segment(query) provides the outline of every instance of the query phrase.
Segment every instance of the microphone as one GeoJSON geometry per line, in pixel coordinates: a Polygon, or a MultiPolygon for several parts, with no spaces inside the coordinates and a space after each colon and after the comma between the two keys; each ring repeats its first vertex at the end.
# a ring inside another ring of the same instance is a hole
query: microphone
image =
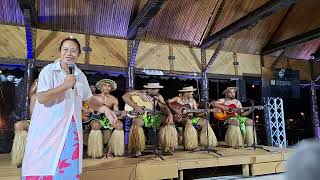
{"type": "MultiPolygon", "coordinates": [[[[74,63],[70,63],[69,65],[68,63],[69,73],[70,74],[74,74],[75,68],[75,64],[74,63]]],[[[74,87],[71,88],[74,89],[74,87]]]]}

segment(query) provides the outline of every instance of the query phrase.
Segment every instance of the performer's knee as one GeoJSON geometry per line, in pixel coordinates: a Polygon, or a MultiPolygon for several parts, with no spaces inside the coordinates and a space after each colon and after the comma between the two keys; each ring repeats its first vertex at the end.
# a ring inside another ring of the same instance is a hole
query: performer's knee
{"type": "Polygon", "coordinates": [[[191,125],[192,127],[192,121],[190,120],[186,120],[186,121],[185,125],[188,126],[190,126],[191,125]]]}
{"type": "Polygon", "coordinates": [[[228,124],[231,125],[239,126],[239,121],[237,120],[228,120],[228,124]]]}
{"type": "Polygon", "coordinates": [[[253,126],[253,120],[251,119],[247,119],[246,122],[246,126],[253,126]]]}
{"type": "Polygon", "coordinates": [[[174,125],[174,122],[166,122],[166,118],[164,118],[163,120],[162,118],[162,123],[161,124],[166,126],[173,125],[174,125]]]}
{"type": "Polygon", "coordinates": [[[101,126],[101,124],[97,121],[91,121],[90,125],[91,125],[92,130],[100,130],[101,126]]]}
{"type": "Polygon", "coordinates": [[[206,122],[207,124],[206,119],[201,118],[198,123],[198,125],[200,125],[202,127],[206,127],[206,122]]]}
{"type": "Polygon", "coordinates": [[[123,123],[121,121],[118,121],[115,123],[115,127],[114,128],[118,130],[122,130],[123,128],[123,123]]]}

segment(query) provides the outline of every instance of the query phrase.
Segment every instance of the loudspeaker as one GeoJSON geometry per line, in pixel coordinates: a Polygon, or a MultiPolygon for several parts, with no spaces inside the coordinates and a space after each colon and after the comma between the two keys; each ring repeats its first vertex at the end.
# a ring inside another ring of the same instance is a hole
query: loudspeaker
{"type": "Polygon", "coordinates": [[[244,80],[237,80],[237,83],[236,83],[238,90],[237,95],[237,99],[242,102],[245,102],[246,100],[246,81],[244,80]]]}

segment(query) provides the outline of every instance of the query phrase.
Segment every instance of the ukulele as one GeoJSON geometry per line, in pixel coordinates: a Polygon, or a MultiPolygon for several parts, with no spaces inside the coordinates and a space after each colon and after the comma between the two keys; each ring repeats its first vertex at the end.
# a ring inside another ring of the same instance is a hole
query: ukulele
{"type": "Polygon", "coordinates": [[[81,115],[82,119],[82,123],[84,124],[87,124],[91,121],[89,117],[94,113],[94,111],[91,107],[90,109],[89,106],[85,103],[83,103],[83,108],[89,111],[89,115],[87,115],[83,110],[81,115]]]}
{"type": "MultiPolygon", "coordinates": [[[[221,121],[225,121],[226,120],[230,117],[234,116],[238,116],[238,114],[237,112],[244,110],[249,110],[251,107],[236,108],[238,107],[234,104],[229,104],[231,105],[222,105],[229,108],[230,109],[226,111],[219,108],[214,108],[214,116],[217,120],[221,121]]],[[[261,106],[254,106],[254,109],[262,110],[265,107],[261,106]]]]}
{"type": "MultiPolygon", "coordinates": [[[[102,119],[100,118],[104,116],[104,114],[103,113],[99,113],[95,111],[91,108],[89,108],[89,106],[85,103],[83,103],[83,108],[87,109],[89,111],[89,115],[88,115],[84,112],[82,112],[82,122],[85,126],[86,125],[90,124],[91,121],[95,119],[102,119]]],[[[124,112],[125,112],[128,117],[128,114],[134,113],[135,112],[120,111],[113,111],[116,115],[117,116],[123,115],[121,114],[124,112]]]]}

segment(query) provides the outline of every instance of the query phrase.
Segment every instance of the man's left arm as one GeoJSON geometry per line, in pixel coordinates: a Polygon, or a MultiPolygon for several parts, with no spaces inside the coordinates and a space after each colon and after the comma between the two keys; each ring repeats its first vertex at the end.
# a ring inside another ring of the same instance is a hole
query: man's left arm
{"type": "MultiPolygon", "coordinates": [[[[241,116],[247,116],[253,112],[253,109],[250,108],[250,109],[246,111],[242,111],[240,112],[241,116]]],[[[238,107],[241,108],[243,107],[240,101],[238,101],[238,105],[239,103],[238,107]]]]}
{"type": "Polygon", "coordinates": [[[163,97],[162,96],[158,96],[157,99],[160,109],[167,115],[171,115],[169,114],[173,115],[172,114],[169,108],[166,104],[163,97]]]}
{"type": "Polygon", "coordinates": [[[117,115],[116,117],[115,113],[102,103],[94,96],[91,96],[90,98],[84,101],[88,106],[96,111],[98,111],[100,113],[104,113],[109,120],[116,121],[117,119],[117,115]]]}
{"type": "Polygon", "coordinates": [[[119,111],[119,103],[117,98],[114,98],[114,100],[113,109],[111,110],[115,111],[119,111]]]}
{"type": "Polygon", "coordinates": [[[166,104],[163,97],[161,96],[160,96],[157,98],[160,109],[164,112],[165,116],[166,114],[167,116],[166,122],[170,124],[174,123],[173,122],[173,116],[170,109],[166,104]]]}
{"type": "Polygon", "coordinates": [[[122,111],[122,113],[120,113],[119,108],[119,102],[117,98],[114,98],[114,100],[113,111],[116,112],[117,118],[120,119],[124,119],[125,115],[126,117],[126,112],[122,111]]]}

